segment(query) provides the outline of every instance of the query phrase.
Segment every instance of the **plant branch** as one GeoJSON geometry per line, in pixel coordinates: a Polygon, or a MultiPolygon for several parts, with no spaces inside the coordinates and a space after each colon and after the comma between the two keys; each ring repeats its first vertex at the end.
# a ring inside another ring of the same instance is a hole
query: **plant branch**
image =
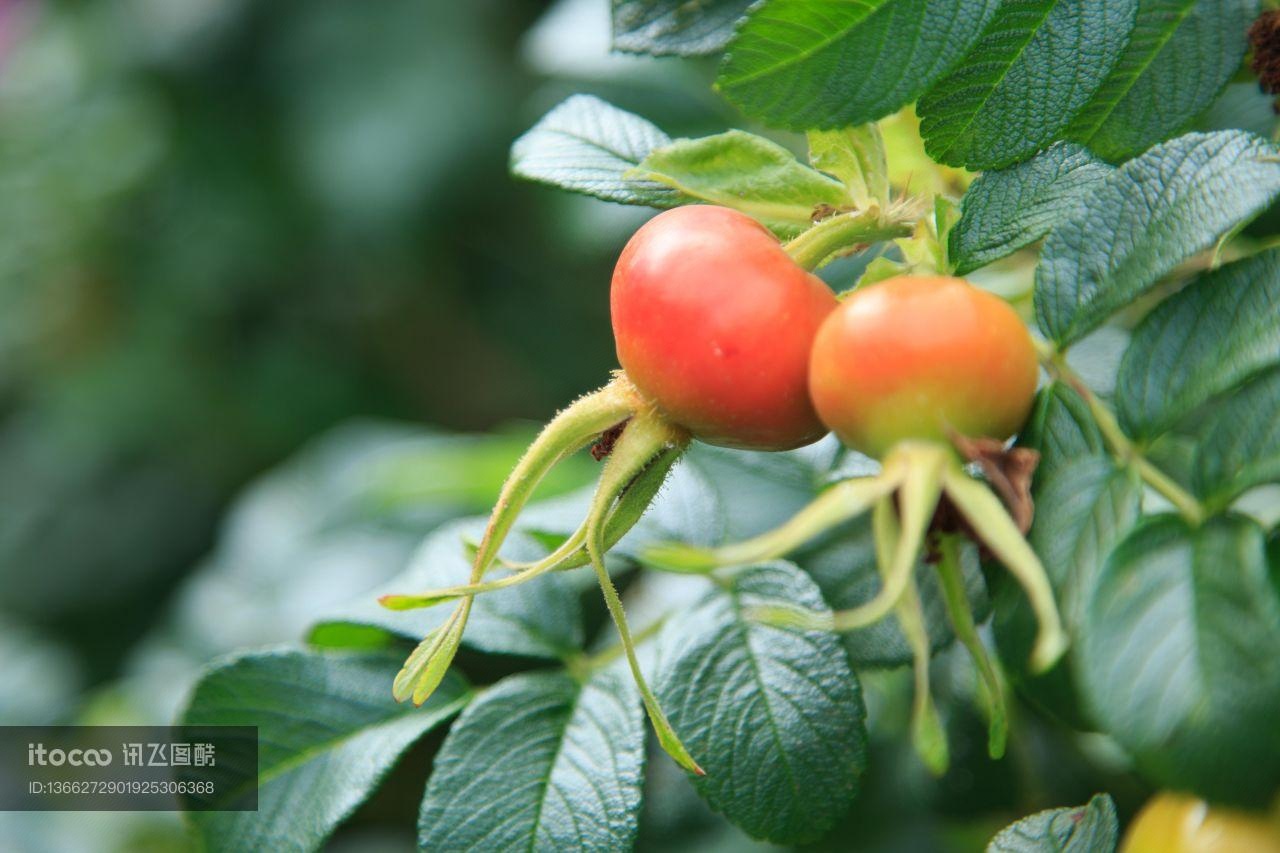
{"type": "Polygon", "coordinates": [[[895,215],[872,205],[865,210],[835,215],[820,221],[783,246],[796,264],[807,270],[815,270],[839,254],[857,247],[911,235],[913,228],[905,215],[895,215]]]}
{"type": "Polygon", "coordinates": [[[1144,482],[1167,500],[1190,525],[1197,526],[1203,522],[1207,513],[1200,501],[1147,458],[1122,430],[1113,412],[1083,381],[1066,360],[1063,354],[1048,343],[1037,342],[1037,350],[1041,362],[1050,375],[1070,385],[1085,401],[1113,456],[1123,463],[1132,465],[1144,482]]]}

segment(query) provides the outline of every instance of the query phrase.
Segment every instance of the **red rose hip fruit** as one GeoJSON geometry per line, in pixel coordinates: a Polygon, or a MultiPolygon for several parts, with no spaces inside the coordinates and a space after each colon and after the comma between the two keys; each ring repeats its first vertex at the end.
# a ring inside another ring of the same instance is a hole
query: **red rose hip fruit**
{"type": "Polygon", "coordinates": [[[822,325],[812,349],[809,378],[811,397],[821,419],[849,446],[873,457],[882,457],[902,439],[946,440],[951,430],[966,436],[1007,439],[1021,427],[1029,413],[1038,380],[1037,358],[1029,331],[1006,302],[955,277],[903,277],[891,279],[854,291],[822,325]]]}
{"type": "Polygon", "coordinates": [[[838,305],[833,293],[820,279],[796,265],[769,231],[748,216],[724,207],[698,205],[673,209],[656,216],[636,232],[623,251],[614,272],[611,293],[612,322],[619,361],[636,388],[666,416],[704,442],[731,447],[782,451],[810,443],[826,433],[809,398],[807,381],[810,349],[820,324],[838,305]]]}

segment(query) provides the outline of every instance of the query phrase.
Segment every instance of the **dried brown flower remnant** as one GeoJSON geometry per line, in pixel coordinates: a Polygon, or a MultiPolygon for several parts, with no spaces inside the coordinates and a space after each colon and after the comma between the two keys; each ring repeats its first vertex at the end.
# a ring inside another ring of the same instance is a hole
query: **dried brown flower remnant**
{"type": "Polygon", "coordinates": [[[1034,515],[1034,504],[1031,494],[1032,477],[1040,459],[1040,453],[1029,448],[1015,447],[1006,449],[1003,443],[989,438],[969,438],[955,433],[951,438],[953,444],[965,459],[978,465],[987,480],[1000,497],[1021,532],[1025,535],[1030,528],[1034,515]]]}
{"type": "Polygon", "coordinates": [[[1253,54],[1251,67],[1264,91],[1271,94],[1280,94],[1280,10],[1268,10],[1258,17],[1251,26],[1248,35],[1253,54]]]}

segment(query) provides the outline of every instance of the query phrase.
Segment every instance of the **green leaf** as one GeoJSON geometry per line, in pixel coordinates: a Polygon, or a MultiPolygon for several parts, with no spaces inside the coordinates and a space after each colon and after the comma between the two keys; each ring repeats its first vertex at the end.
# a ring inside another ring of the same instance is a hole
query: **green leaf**
{"type": "Polygon", "coordinates": [[[1054,225],[1077,208],[1081,199],[1112,170],[1087,150],[1077,145],[1059,142],[1031,160],[1003,170],[984,173],[970,187],[963,199],[963,212],[950,237],[949,250],[959,276],[1008,255],[1043,238],[1054,225]]]}
{"type": "Polygon", "coordinates": [[[1104,568],[1087,611],[1080,650],[1082,682],[1098,723],[1134,756],[1146,776],[1162,786],[1190,790],[1210,799],[1251,803],[1265,802],[1280,783],[1280,727],[1275,726],[1275,711],[1280,705],[1280,598],[1270,580],[1263,531],[1254,521],[1238,516],[1219,516],[1193,530],[1177,517],[1160,516],[1137,528],[1114,552],[1104,568]]]}
{"type": "Polygon", "coordinates": [[[877,124],[865,124],[859,126],[827,131],[810,131],[807,135],[810,163],[816,168],[839,179],[845,186],[858,207],[865,207],[874,202],[885,207],[891,198],[887,162],[883,140],[877,124]]]}
{"type": "Polygon", "coordinates": [[[1127,49],[1089,103],[1077,115],[1067,132],[1067,137],[1085,144],[1105,159],[1120,161],[1186,128],[1212,102],[1240,66],[1248,43],[1247,29],[1259,12],[1258,0],[1139,0],[1137,21],[1127,49]]]}
{"type": "Polygon", "coordinates": [[[419,819],[420,847],[425,850],[627,850],[634,844],[643,785],[645,725],[637,690],[620,668],[597,671],[581,684],[561,673],[534,673],[512,676],[485,691],[464,712],[452,728],[434,762],[419,819]]]}
{"type": "Polygon", "coordinates": [[[1205,274],[1152,311],[1136,329],[1120,365],[1117,384],[1117,413],[1125,430],[1135,438],[1151,439],[1219,394],[1223,394],[1260,371],[1280,362],[1280,275],[1280,250],[1269,250],[1205,274]]]}
{"type": "Polygon", "coordinates": [[[719,90],[746,114],[775,126],[798,130],[860,125],[893,113],[914,100],[960,58],[990,20],[998,4],[993,0],[770,0],[754,8],[732,41],[716,82],[719,90]]]}
{"type": "Polygon", "coordinates": [[[698,139],[682,139],[652,150],[630,175],[669,186],[682,196],[734,208],[752,216],[779,233],[796,234],[812,225],[814,210],[823,204],[839,208],[852,204],[852,198],[841,183],[799,162],[790,151],[770,140],[737,129],[698,139]]]}
{"type": "MultiPolygon", "coordinates": [[[[462,644],[484,652],[556,659],[578,651],[584,638],[579,593],[568,575],[550,574],[531,583],[475,597],[462,644]]],[[[426,538],[406,570],[391,581],[320,620],[315,630],[320,639],[334,636],[340,626],[363,626],[379,628],[391,634],[417,640],[444,624],[452,610],[451,605],[407,611],[392,611],[377,605],[378,595],[418,593],[463,584],[469,580],[471,565],[464,543],[479,540],[485,524],[482,519],[470,519],[443,526],[426,538]]],[[[517,532],[502,553],[512,560],[536,559],[547,552],[517,532]]]]}
{"type": "Polygon", "coordinates": [[[1280,192],[1280,153],[1272,144],[1239,130],[1189,134],[1160,145],[1113,171],[1084,199],[1080,209],[1053,229],[1046,241],[1037,273],[1035,300],[1040,329],[1059,345],[1068,345],[1084,336],[1154,285],[1181,262],[1212,246],[1223,234],[1262,211],[1280,192]]]}
{"type": "Polygon", "coordinates": [[[654,149],[670,143],[669,137],[649,122],[592,96],[574,95],[555,107],[512,144],[510,168],[513,176],[618,203],[668,208],[689,201],[669,187],[628,176],[628,171],[637,165],[654,149]]]}
{"type": "Polygon", "coordinates": [[[1075,462],[1079,457],[1101,455],[1106,451],[1105,441],[1089,410],[1088,403],[1071,387],[1059,381],[1054,381],[1039,391],[1032,413],[1020,436],[1019,444],[1035,449],[1042,455],[1035,474],[1036,482],[1051,478],[1058,470],[1075,462]]]}
{"type": "MultiPolygon", "coordinates": [[[[1078,638],[1085,608],[1102,567],[1114,546],[1131,530],[1140,517],[1142,485],[1133,472],[1115,466],[1082,398],[1065,384],[1053,383],[1040,393],[1029,429],[1022,435],[1022,443],[1041,452],[1041,461],[1032,486],[1036,512],[1028,538],[1049,576],[1065,628],[1071,637],[1078,638]]],[[[993,627],[1002,660],[1014,684],[1051,714],[1076,723],[1084,723],[1075,689],[1070,656],[1047,673],[1036,675],[1026,667],[1038,626],[1029,604],[1017,586],[1004,581],[998,588],[993,627]]]]}
{"type": "Polygon", "coordinates": [[[469,689],[457,675],[448,676],[430,700],[420,708],[393,702],[388,686],[401,665],[401,655],[323,655],[295,649],[252,653],[220,663],[206,673],[197,686],[181,724],[192,726],[258,726],[258,811],[201,811],[187,814],[208,850],[253,850],[304,851],[318,849],[338,825],[368,797],[403,752],[422,735],[455,714],[469,700],[469,689]]]}
{"type": "Polygon", "coordinates": [[[1024,818],[1007,827],[995,836],[986,849],[988,853],[1104,853],[1115,850],[1119,836],[1119,825],[1114,803],[1109,795],[1097,794],[1083,807],[1049,809],[1024,818]]]}
{"type": "Polygon", "coordinates": [[[1192,481],[1198,494],[1207,502],[1217,505],[1225,504],[1252,487],[1266,483],[1280,482],[1280,370],[1273,369],[1235,393],[1216,407],[1196,446],[1192,470],[1192,481]]]}
{"type": "MultiPolygon", "coordinates": [[[[882,580],[876,565],[876,555],[869,515],[852,522],[833,542],[795,556],[795,562],[816,581],[827,604],[835,611],[851,609],[872,600],[882,587],[882,580]]],[[[903,666],[912,662],[913,654],[896,618],[890,617],[858,630],[842,632],[839,637],[854,668],[903,666]]],[[[916,566],[915,576],[932,650],[944,648],[954,640],[943,593],[936,569],[920,560],[916,566]]],[[[977,621],[982,622],[990,610],[986,588],[974,549],[963,550],[961,564],[967,598],[977,621]]]]}
{"type": "Polygon", "coordinates": [[[612,0],[612,45],[615,50],[663,56],[667,55],[692,56],[716,53],[728,42],[736,26],[754,0],[612,0]]]}
{"type": "Polygon", "coordinates": [[[925,93],[918,106],[927,151],[937,162],[974,169],[997,169],[1026,158],[1057,139],[1110,72],[1125,49],[1136,18],[1137,0],[1006,0],[959,65],[925,93]]]}
{"type": "Polygon", "coordinates": [[[776,628],[749,620],[752,609],[785,604],[816,610],[827,609],[814,582],[788,563],[771,563],[730,572],[699,604],[673,618],[664,628],[657,651],[655,689],[676,730],[708,774],[693,782],[707,802],[752,836],[785,844],[817,839],[831,828],[852,802],[865,764],[866,740],[860,685],[849,667],[837,637],[829,633],[776,628]]]}

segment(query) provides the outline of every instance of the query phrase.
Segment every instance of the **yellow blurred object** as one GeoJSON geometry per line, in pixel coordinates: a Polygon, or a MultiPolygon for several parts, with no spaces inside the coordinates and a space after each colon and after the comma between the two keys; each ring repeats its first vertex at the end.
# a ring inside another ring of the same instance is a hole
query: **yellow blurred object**
{"type": "Polygon", "coordinates": [[[972,172],[935,163],[926,153],[920,133],[920,122],[913,108],[909,106],[899,112],[884,119],[879,123],[887,160],[890,184],[897,192],[926,197],[941,195],[959,198],[977,176],[972,172]]]}
{"type": "Polygon", "coordinates": [[[1280,853],[1280,819],[1219,807],[1212,807],[1204,801],[1182,794],[1162,793],[1151,799],[1130,826],[1121,849],[1121,853],[1280,853]]]}

